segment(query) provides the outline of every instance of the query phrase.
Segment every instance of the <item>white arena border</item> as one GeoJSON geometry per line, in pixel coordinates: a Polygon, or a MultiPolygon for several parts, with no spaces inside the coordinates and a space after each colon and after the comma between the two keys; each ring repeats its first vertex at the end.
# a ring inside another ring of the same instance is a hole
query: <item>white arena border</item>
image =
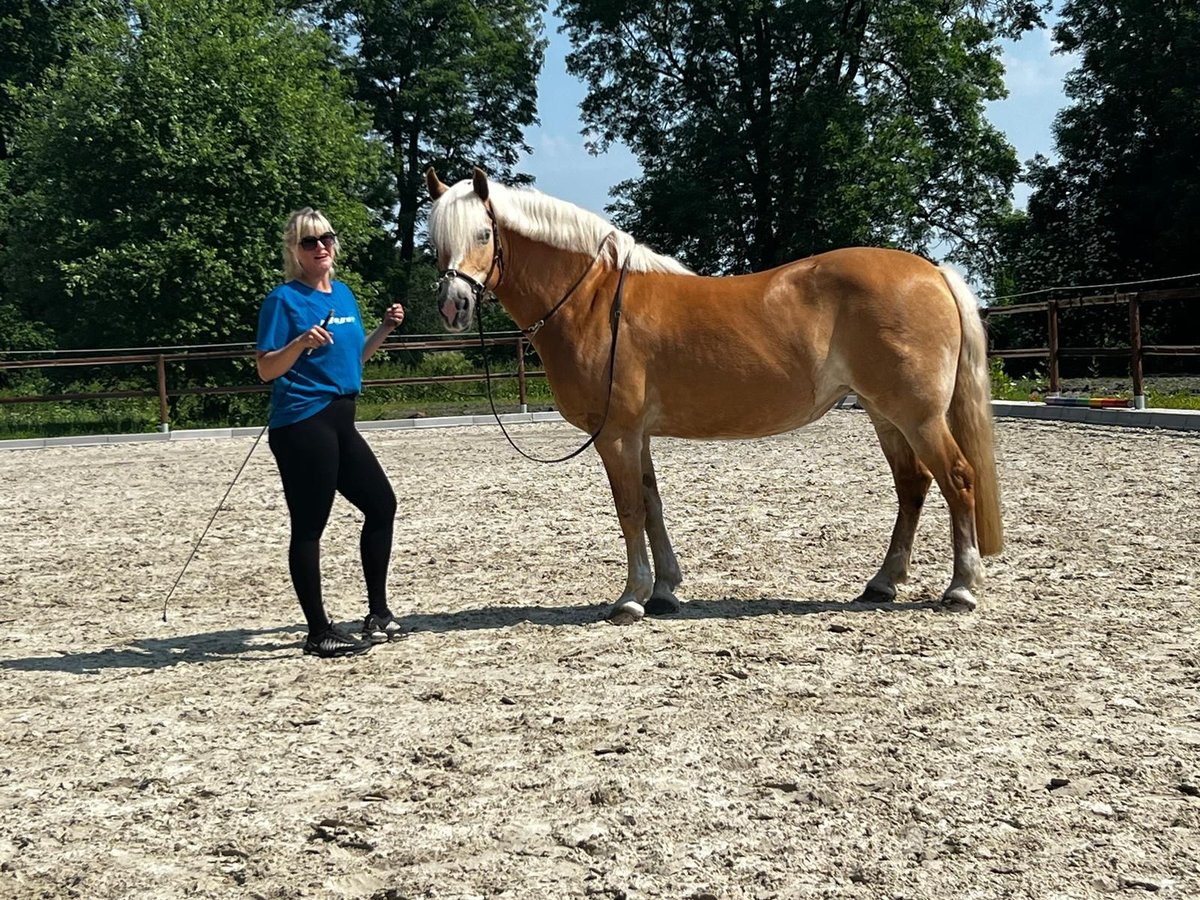
{"type": "MultiPolygon", "coordinates": [[[[1200,410],[1128,409],[1047,406],[1038,402],[992,401],[995,416],[1032,420],[1192,431],[1200,431],[1200,410]]],[[[0,440],[0,451],[133,443],[185,441],[212,438],[255,437],[262,431],[261,426],[201,429],[146,433],[68,436],[33,439],[0,440]]],[[[357,421],[359,431],[388,430],[417,430],[429,428],[495,425],[495,418],[489,414],[442,417],[420,417],[395,420],[357,421]]],[[[557,411],[505,414],[500,417],[505,425],[527,424],[564,421],[557,411]]],[[[858,408],[849,396],[838,408],[858,408]]]]}
{"type": "Polygon", "coordinates": [[[1095,408],[1047,405],[1040,402],[1018,401],[991,401],[995,416],[1049,421],[1148,428],[1200,431],[1200,410],[1182,409],[1095,408]]]}

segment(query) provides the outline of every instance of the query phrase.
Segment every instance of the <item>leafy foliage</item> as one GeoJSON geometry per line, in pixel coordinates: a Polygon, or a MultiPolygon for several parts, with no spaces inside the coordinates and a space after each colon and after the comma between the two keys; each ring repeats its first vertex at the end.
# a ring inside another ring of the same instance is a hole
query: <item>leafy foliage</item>
{"type": "MultiPolygon", "coordinates": [[[[1066,93],[1073,103],[1059,114],[1054,127],[1058,162],[1040,156],[1031,161],[1028,179],[1033,188],[1026,215],[1016,215],[1003,227],[999,244],[1003,263],[996,273],[996,293],[1000,296],[1051,286],[1122,284],[1149,278],[1168,278],[1195,272],[1200,235],[1200,171],[1195,162],[1200,143],[1200,3],[1194,0],[1067,0],[1054,34],[1062,50],[1079,54],[1080,64],[1066,79],[1066,93]]],[[[1142,323],[1145,343],[1200,343],[1200,301],[1152,304],[1144,308],[1142,323]]],[[[1128,319],[1095,319],[1076,336],[1064,335],[1064,345],[1128,345],[1128,319]]],[[[1174,368],[1177,364],[1158,361],[1159,368],[1174,368]]],[[[1160,286],[1186,287],[1182,281],[1160,286]]]]}
{"type": "Polygon", "coordinates": [[[1034,158],[1028,179],[1033,188],[1027,221],[1021,224],[1009,255],[1010,282],[1015,287],[1123,281],[1146,277],[1179,275],[1195,270],[1196,247],[1200,239],[1200,170],[1196,165],[1196,149],[1200,144],[1200,3],[1189,0],[1067,0],[1054,34],[1062,50],[1080,54],[1080,66],[1067,77],[1065,91],[1073,103],[1059,114],[1054,127],[1059,162],[1034,158]]]}
{"type": "Polygon", "coordinates": [[[355,80],[355,96],[372,110],[374,131],[386,147],[389,201],[381,209],[399,253],[387,268],[392,289],[402,300],[416,295],[428,301],[427,278],[415,238],[428,203],[424,185],[424,169],[434,164],[445,177],[465,177],[471,165],[480,165],[508,183],[529,180],[513,172],[521,153],[527,151],[522,130],[536,121],[536,80],[542,65],[545,41],[540,38],[542,0],[418,0],[402,3],[385,0],[331,0],[322,5],[325,18],[345,49],[343,64],[355,80]]]}
{"type": "Polygon", "coordinates": [[[7,159],[22,108],[21,95],[25,90],[42,84],[46,73],[65,61],[70,49],[70,23],[90,18],[119,15],[122,9],[118,0],[0,0],[0,160],[7,159]]]}
{"type": "Polygon", "coordinates": [[[977,266],[988,260],[988,230],[1009,208],[1008,198],[1018,171],[1014,150],[983,117],[983,102],[1004,95],[996,36],[1017,34],[1039,21],[1038,4],[907,0],[820,2],[769,0],[740,4],[711,0],[653,2],[649,0],[564,0],[557,8],[577,49],[568,58],[568,69],[590,85],[582,110],[598,151],[619,137],[635,151],[646,174],[618,186],[614,216],[642,238],[702,269],[733,272],[764,268],[801,255],[853,244],[894,245],[920,251],[945,238],[957,248],[953,258],[977,266]]]}
{"type": "MultiPolygon", "coordinates": [[[[280,16],[263,0],[145,0],[134,5],[126,16],[76,19],[74,45],[60,72],[29,98],[10,168],[9,244],[0,261],[8,292],[25,318],[44,321],[57,331],[59,346],[120,346],[252,340],[260,299],[279,278],[279,234],[288,211],[306,204],[326,209],[343,238],[345,273],[378,230],[362,200],[378,187],[381,154],[367,139],[368,118],[348,101],[349,85],[331,64],[332,46],[325,34],[280,16]]],[[[369,304],[378,290],[348,276],[369,304]]]]}
{"type": "MultiPolygon", "coordinates": [[[[23,109],[22,98],[33,88],[42,84],[45,76],[65,59],[69,51],[69,23],[74,18],[119,10],[119,4],[110,0],[0,0],[0,250],[7,244],[8,164],[16,129],[23,109]]],[[[44,348],[53,345],[52,335],[44,324],[30,320],[0,286],[0,347],[44,348]]],[[[11,385],[14,381],[13,373],[0,373],[0,383],[11,385]]]]}

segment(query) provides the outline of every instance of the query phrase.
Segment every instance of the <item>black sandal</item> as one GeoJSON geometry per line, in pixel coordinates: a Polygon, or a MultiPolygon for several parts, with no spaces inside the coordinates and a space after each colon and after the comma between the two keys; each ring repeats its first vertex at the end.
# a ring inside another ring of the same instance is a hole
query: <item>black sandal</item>
{"type": "Polygon", "coordinates": [[[367,615],[362,626],[361,635],[364,641],[372,643],[380,643],[399,639],[403,637],[402,628],[398,620],[390,613],[379,615],[371,613],[367,615]]]}

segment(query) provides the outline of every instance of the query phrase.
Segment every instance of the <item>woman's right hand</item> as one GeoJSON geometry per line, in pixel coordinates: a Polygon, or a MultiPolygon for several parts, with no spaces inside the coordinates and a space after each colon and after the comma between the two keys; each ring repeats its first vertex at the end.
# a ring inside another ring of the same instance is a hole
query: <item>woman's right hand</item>
{"type": "Polygon", "coordinates": [[[312,353],[318,348],[333,343],[332,335],[328,330],[320,325],[315,325],[295,338],[281,349],[268,352],[258,351],[256,355],[258,373],[263,382],[269,382],[283,375],[293,367],[302,357],[312,353]]]}
{"type": "Polygon", "coordinates": [[[333,339],[331,333],[320,325],[315,325],[303,333],[296,339],[302,347],[309,351],[314,350],[327,344],[333,344],[333,339]]]}

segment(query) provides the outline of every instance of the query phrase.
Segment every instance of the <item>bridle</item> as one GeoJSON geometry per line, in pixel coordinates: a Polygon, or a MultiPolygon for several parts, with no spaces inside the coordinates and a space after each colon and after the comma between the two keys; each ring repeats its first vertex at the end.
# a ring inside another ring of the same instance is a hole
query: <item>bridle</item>
{"type": "MultiPolygon", "coordinates": [[[[609,380],[605,410],[601,423],[584,444],[568,454],[554,459],[545,459],[532,456],[516,445],[504,425],[495,406],[482,319],[482,305],[494,297],[494,291],[504,279],[504,258],[497,221],[490,204],[484,204],[492,228],[493,250],[492,262],[482,281],[455,269],[446,269],[439,272],[438,286],[460,279],[470,288],[476,304],[475,314],[478,327],[488,398],[493,415],[509,443],[520,455],[534,462],[551,464],[566,461],[578,455],[594,443],[606,424],[611,406],[620,315],[629,259],[628,253],[621,267],[610,318],[612,336],[609,359],[609,380]],[[499,275],[494,287],[489,289],[487,284],[498,269],[499,275]]],[[[533,337],[558,310],[562,308],[592,271],[604,252],[609,241],[618,233],[614,230],[603,239],[593,260],[564,294],[545,315],[528,327],[519,329],[527,337],[533,337]]]]}
{"type": "Polygon", "coordinates": [[[478,308],[488,299],[489,291],[493,291],[503,282],[505,271],[503,248],[500,240],[499,227],[490,203],[484,205],[489,218],[492,232],[493,254],[490,266],[482,281],[456,269],[450,268],[439,271],[438,286],[439,292],[443,284],[459,280],[465,282],[471,291],[478,308]],[[493,274],[498,271],[499,275],[494,286],[489,289],[487,285],[493,274]]]}
{"type": "MultiPolygon", "coordinates": [[[[482,281],[457,269],[451,268],[440,270],[437,286],[439,292],[443,284],[459,280],[466,283],[471,292],[477,307],[481,307],[488,302],[495,299],[495,290],[503,282],[505,271],[503,246],[500,240],[500,229],[491,204],[487,202],[485,209],[489,219],[492,233],[493,253],[490,265],[482,281]],[[498,271],[499,275],[493,288],[487,286],[493,274],[498,271]]],[[[603,238],[592,261],[548,312],[530,326],[519,329],[524,336],[533,337],[559,309],[568,301],[591,272],[603,254],[606,246],[618,233],[615,229],[603,238]]]]}

